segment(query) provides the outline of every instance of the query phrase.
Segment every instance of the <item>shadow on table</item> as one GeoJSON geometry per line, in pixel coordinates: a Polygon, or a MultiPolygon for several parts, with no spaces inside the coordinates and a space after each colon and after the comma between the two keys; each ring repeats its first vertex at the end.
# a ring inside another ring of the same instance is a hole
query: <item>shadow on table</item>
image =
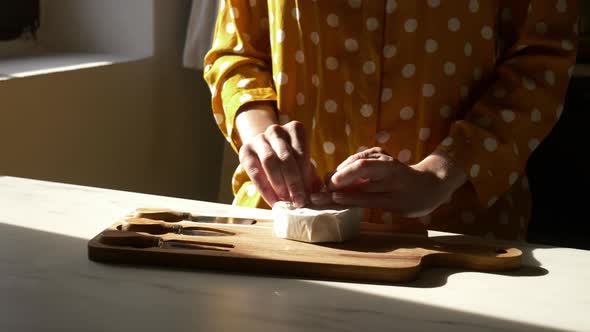
{"type": "MultiPolygon", "coordinates": [[[[324,331],[328,330],[349,331],[387,329],[438,331],[502,330],[507,331],[556,331],[537,325],[478,314],[397,298],[399,294],[407,294],[407,287],[380,285],[370,286],[377,294],[347,288],[359,288],[358,284],[316,282],[293,279],[160,268],[124,266],[97,263],[87,260],[87,240],[8,225],[0,223],[0,262],[2,269],[0,288],[3,302],[7,303],[0,312],[0,331],[72,330],[84,327],[84,331],[125,330],[160,331],[164,330],[187,331],[265,330],[272,331],[324,331]]],[[[422,273],[419,281],[403,286],[430,287],[434,284],[444,285],[447,276],[457,271],[443,269],[431,269],[422,273]]],[[[535,272],[515,274],[520,277],[541,275],[535,272]]],[[[433,290],[417,288],[415,292],[429,294],[433,290]]]]}

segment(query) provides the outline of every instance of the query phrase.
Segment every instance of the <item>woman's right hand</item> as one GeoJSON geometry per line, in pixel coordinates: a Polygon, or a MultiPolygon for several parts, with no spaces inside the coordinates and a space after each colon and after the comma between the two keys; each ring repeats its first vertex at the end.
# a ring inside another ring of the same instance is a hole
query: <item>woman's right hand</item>
{"type": "MultiPolygon", "coordinates": [[[[239,151],[239,159],[242,166],[259,191],[266,202],[271,206],[278,201],[290,201],[297,207],[302,207],[308,202],[310,193],[319,190],[321,183],[310,160],[309,146],[303,124],[297,121],[292,121],[283,125],[278,125],[275,120],[269,123],[269,113],[258,110],[239,113],[236,122],[243,144],[239,151]]],[[[258,105],[259,110],[262,105],[258,105]]]]}
{"type": "Polygon", "coordinates": [[[303,124],[297,121],[292,121],[284,125],[273,124],[267,127],[265,131],[255,136],[241,146],[239,153],[240,163],[256,186],[267,203],[271,206],[278,201],[291,201],[295,207],[303,207],[309,200],[309,195],[317,186],[320,181],[310,160],[309,151],[303,124]]]}

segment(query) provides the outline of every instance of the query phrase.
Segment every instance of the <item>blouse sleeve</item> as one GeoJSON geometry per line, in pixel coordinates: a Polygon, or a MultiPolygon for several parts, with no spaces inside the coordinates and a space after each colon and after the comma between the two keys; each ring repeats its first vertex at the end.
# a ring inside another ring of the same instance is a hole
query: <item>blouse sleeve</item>
{"type": "Polygon", "coordinates": [[[577,14],[577,0],[530,0],[526,1],[504,1],[505,6],[499,14],[498,40],[506,44],[505,50],[497,62],[490,85],[486,90],[472,105],[463,118],[452,123],[449,135],[436,149],[446,152],[453,162],[463,168],[476,191],[482,205],[492,206],[499,196],[510,188],[523,173],[529,156],[557,122],[563,108],[563,103],[576,56],[577,14]]]}
{"type": "Polygon", "coordinates": [[[242,106],[248,103],[259,101],[269,101],[276,102],[276,95],[272,78],[272,68],[270,62],[270,48],[268,24],[268,13],[266,1],[220,0],[212,47],[205,57],[204,62],[204,77],[211,90],[213,114],[216,122],[223,134],[236,152],[242,144],[234,127],[235,117],[242,106]]]}

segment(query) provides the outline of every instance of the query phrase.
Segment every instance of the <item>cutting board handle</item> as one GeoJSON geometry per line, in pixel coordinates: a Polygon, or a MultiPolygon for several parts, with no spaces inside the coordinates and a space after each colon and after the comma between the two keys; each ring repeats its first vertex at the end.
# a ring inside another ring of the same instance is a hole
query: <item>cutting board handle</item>
{"type": "Polygon", "coordinates": [[[519,249],[502,247],[486,246],[458,245],[444,245],[445,249],[439,251],[435,250],[424,257],[422,263],[430,266],[447,267],[454,267],[474,270],[479,271],[503,271],[510,270],[520,267],[522,253],[519,249]]]}

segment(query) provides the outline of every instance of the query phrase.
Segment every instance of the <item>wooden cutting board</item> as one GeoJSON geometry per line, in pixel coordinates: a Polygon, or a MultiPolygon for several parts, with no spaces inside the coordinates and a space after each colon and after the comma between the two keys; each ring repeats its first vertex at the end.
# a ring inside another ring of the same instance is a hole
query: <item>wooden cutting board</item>
{"type": "MultiPolygon", "coordinates": [[[[263,274],[274,274],[307,278],[365,282],[394,283],[410,281],[416,279],[421,268],[426,267],[450,267],[478,271],[502,271],[516,269],[520,267],[521,251],[515,248],[484,245],[482,240],[467,240],[461,236],[447,238],[442,242],[424,236],[375,233],[362,233],[359,238],[345,243],[312,244],[277,238],[272,235],[272,228],[255,226],[198,224],[212,229],[227,233],[222,236],[196,236],[172,234],[159,235],[164,239],[206,242],[214,242],[227,247],[210,247],[214,249],[164,248],[159,247],[145,248],[104,244],[101,238],[103,233],[117,231],[121,223],[116,223],[89,241],[88,246],[89,259],[99,262],[166,266],[263,274]]],[[[183,225],[197,225],[197,223],[182,222],[183,225]]]]}

